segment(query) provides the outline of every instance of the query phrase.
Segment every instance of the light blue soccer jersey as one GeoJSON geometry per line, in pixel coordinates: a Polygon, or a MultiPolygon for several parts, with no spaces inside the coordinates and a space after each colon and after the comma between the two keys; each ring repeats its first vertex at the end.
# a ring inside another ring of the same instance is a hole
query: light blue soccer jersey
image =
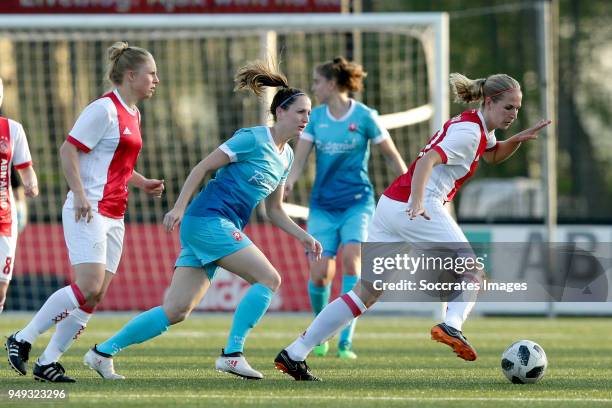
{"type": "Polygon", "coordinates": [[[204,217],[220,217],[229,219],[241,230],[246,225],[255,206],[274,191],[286,179],[293,160],[293,151],[287,143],[282,152],[278,151],[268,127],[260,126],[249,128],[240,129],[228,140],[219,147],[225,153],[230,157],[231,163],[217,171],[216,175],[197,196],[189,206],[185,215],[204,217]]]}
{"type": "Polygon", "coordinates": [[[359,102],[351,99],[351,106],[346,114],[340,119],[334,118],[330,113],[327,105],[322,105],[312,110],[310,121],[300,138],[313,141],[316,154],[316,174],[315,181],[311,194],[310,207],[330,210],[342,210],[373,199],[373,188],[368,176],[369,142],[379,143],[389,136],[388,131],[378,122],[378,113],[374,110],[359,102]]]}

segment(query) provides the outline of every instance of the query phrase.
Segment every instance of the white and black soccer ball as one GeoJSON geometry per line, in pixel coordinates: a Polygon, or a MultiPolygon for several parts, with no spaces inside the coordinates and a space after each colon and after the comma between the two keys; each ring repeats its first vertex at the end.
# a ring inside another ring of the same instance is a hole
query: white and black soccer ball
{"type": "Polygon", "coordinates": [[[527,340],[520,340],[509,346],[503,353],[501,363],[501,367],[504,374],[511,382],[517,384],[534,383],[540,380],[544,375],[548,364],[547,357],[543,348],[533,341],[527,340]]]}

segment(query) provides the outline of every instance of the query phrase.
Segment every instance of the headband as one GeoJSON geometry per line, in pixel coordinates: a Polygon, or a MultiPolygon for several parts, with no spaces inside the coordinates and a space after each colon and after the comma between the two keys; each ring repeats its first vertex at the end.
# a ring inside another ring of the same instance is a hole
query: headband
{"type": "Polygon", "coordinates": [[[303,92],[298,92],[291,95],[284,100],[283,101],[283,102],[278,105],[278,107],[282,107],[289,101],[294,97],[297,96],[305,95],[305,93],[303,92]]]}

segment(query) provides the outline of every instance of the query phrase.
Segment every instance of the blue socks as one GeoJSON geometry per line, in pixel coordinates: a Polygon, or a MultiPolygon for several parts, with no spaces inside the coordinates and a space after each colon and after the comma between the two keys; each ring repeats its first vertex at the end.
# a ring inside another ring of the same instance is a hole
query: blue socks
{"type": "Polygon", "coordinates": [[[131,345],[144,342],[161,334],[167,330],[169,325],[168,318],[160,305],[138,315],[131,320],[118,332],[113,336],[102,343],[96,346],[96,350],[110,355],[114,355],[123,349],[131,345]]]}
{"type": "Polygon", "coordinates": [[[226,346],[224,350],[224,354],[229,354],[243,351],[245,340],[251,330],[258,322],[268,309],[274,292],[267,287],[259,283],[254,283],[240,302],[235,312],[232,326],[226,346]]]}
{"type": "Polygon", "coordinates": [[[322,287],[316,286],[310,279],[308,283],[308,288],[310,300],[313,312],[315,316],[319,314],[324,307],[328,304],[330,296],[331,290],[331,283],[322,287]]]}
{"type": "MultiPolygon", "coordinates": [[[[350,349],[357,319],[353,319],[350,324],[343,329],[340,334],[339,339],[339,345],[344,346],[348,346],[350,349]]],[[[359,279],[359,276],[351,275],[343,275],[342,280],[342,284],[341,293],[344,294],[352,290],[352,289],[359,279]]]]}

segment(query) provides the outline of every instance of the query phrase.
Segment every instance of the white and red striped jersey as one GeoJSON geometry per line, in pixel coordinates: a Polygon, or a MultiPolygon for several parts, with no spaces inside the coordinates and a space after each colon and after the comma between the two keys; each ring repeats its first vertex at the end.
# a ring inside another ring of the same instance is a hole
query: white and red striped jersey
{"type": "Polygon", "coordinates": [[[13,236],[12,224],[17,218],[11,186],[11,163],[17,170],[26,168],[32,164],[32,161],[25,132],[21,124],[8,118],[0,117],[0,235],[5,236],[13,236]]]}
{"type": "Polygon", "coordinates": [[[410,197],[412,178],[416,164],[423,155],[432,149],[438,152],[444,165],[435,166],[425,188],[425,196],[439,198],[443,201],[450,201],[464,182],[472,176],[478,165],[478,161],[484,152],[494,150],[497,145],[494,131],[487,132],[484,118],[479,110],[468,110],[452,118],[432,137],[413,162],[406,173],[400,176],[384,191],[384,195],[397,201],[407,202],[410,197]]]}
{"type": "MultiPolygon", "coordinates": [[[[114,90],[91,103],[82,112],[68,136],[67,140],[79,149],[79,163],[80,175],[86,196],[93,208],[103,215],[112,218],[123,218],[127,206],[128,190],[128,182],[132,175],[142,144],[140,125],[140,112],[136,109],[132,109],[125,104],[118,92],[114,90]]],[[[73,193],[69,191],[66,204],[72,205],[73,193]]]]}

